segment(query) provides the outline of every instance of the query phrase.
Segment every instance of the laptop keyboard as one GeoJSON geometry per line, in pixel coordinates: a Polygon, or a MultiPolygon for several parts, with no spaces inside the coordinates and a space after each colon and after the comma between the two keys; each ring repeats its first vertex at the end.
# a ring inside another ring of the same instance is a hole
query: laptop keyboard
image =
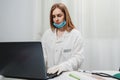
{"type": "Polygon", "coordinates": [[[58,76],[60,76],[56,74],[58,73],[52,74],[47,73],[47,78],[49,79],[54,78],[58,76]]]}

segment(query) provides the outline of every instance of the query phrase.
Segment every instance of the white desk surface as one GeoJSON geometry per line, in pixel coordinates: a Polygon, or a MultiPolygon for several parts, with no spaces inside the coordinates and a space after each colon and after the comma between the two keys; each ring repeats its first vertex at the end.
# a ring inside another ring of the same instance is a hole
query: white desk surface
{"type": "MultiPolygon", "coordinates": [[[[70,76],[68,75],[71,74],[72,74],[78,77],[79,79],[80,77],[80,80],[117,80],[112,78],[107,78],[94,75],[87,73],[80,72],[74,71],[70,71],[72,72],[67,72],[63,73],[59,76],[52,79],[48,79],[51,80],[79,80],[72,77],[70,76]]],[[[120,73],[119,71],[93,71],[96,72],[103,72],[111,74],[111,75],[116,73],[120,73]]],[[[13,78],[15,79],[11,78],[7,78],[0,76],[0,80],[26,80],[24,79],[17,79],[13,78]]]]}

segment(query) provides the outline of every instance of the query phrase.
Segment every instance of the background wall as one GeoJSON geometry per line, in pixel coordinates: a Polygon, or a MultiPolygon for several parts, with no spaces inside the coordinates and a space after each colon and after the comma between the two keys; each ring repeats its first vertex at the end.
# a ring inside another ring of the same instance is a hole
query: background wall
{"type": "Polygon", "coordinates": [[[35,14],[34,16],[34,11],[36,4],[35,6],[35,1],[31,0],[0,0],[0,41],[21,41],[32,40],[33,38],[33,32],[34,24],[35,24],[34,20],[35,14]]]}
{"type": "Polygon", "coordinates": [[[83,67],[88,69],[92,69],[109,70],[118,70],[118,69],[120,66],[120,58],[119,60],[120,53],[119,55],[120,51],[119,47],[120,45],[120,1],[118,0],[86,0],[82,0],[82,30],[86,43],[85,49],[85,53],[86,59],[83,67]]]}
{"type": "Polygon", "coordinates": [[[41,37],[43,34],[45,30],[49,28],[49,12],[51,7],[53,3],[58,2],[63,2],[67,6],[71,16],[73,22],[79,31],[80,30],[84,38],[85,44],[85,53],[84,51],[85,59],[83,66],[82,64],[82,69],[89,70],[117,70],[120,66],[120,48],[119,50],[120,42],[120,1],[118,0],[0,0],[0,42],[7,41],[40,41],[41,37]]]}

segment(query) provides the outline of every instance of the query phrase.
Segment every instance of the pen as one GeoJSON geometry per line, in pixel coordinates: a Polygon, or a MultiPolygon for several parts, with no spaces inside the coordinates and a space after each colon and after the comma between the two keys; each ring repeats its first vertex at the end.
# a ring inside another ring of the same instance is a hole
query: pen
{"type": "Polygon", "coordinates": [[[69,76],[78,80],[80,80],[80,78],[74,74],[70,73],[69,76]]]}

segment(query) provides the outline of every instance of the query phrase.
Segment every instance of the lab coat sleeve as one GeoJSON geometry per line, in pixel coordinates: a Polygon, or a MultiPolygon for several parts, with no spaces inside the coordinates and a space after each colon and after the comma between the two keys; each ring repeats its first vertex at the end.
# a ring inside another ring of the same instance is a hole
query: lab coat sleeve
{"type": "Polygon", "coordinates": [[[72,50],[73,54],[71,57],[71,58],[64,62],[59,65],[63,68],[64,71],[68,71],[77,70],[81,67],[80,66],[82,63],[84,59],[83,52],[83,47],[84,49],[83,44],[83,40],[81,36],[78,36],[75,41],[74,43],[73,52],[72,50]]]}
{"type": "Polygon", "coordinates": [[[44,59],[45,65],[47,70],[47,56],[46,45],[47,47],[46,38],[46,32],[42,37],[41,39],[43,51],[44,59]]]}

